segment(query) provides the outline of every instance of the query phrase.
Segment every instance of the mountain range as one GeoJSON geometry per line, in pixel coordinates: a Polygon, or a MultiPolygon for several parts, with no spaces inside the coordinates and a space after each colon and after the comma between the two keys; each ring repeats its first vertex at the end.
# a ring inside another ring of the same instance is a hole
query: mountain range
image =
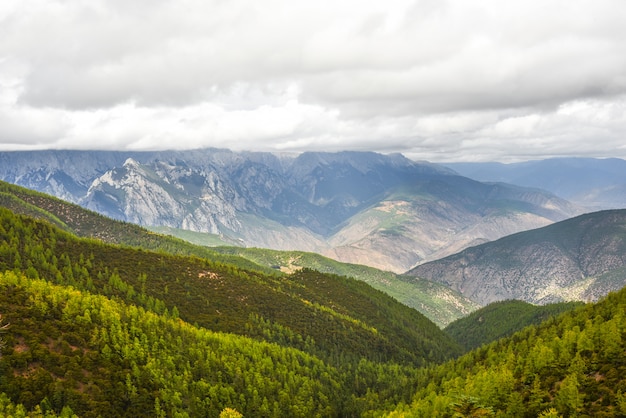
{"type": "Polygon", "coordinates": [[[598,159],[592,158],[553,158],[548,159],[506,164],[494,162],[484,163],[450,163],[445,165],[462,175],[479,181],[494,182],[502,182],[546,190],[578,205],[586,207],[593,210],[626,208],[626,160],[615,158],[598,159]]]}
{"type": "Polygon", "coordinates": [[[83,151],[37,151],[0,153],[0,179],[51,194],[113,218],[152,227],[167,227],[171,233],[183,236],[189,231],[210,234],[212,243],[284,250],[314,251],[340,261],[366,265],[395,272],[404,272],[418,264],[458,252],[464,248],[517,232],[546,225],[583,213],[581,208],[549,192],[501,183],[485,183],[463,177],[445,166],[410,160],[399,154],[385,155],[367,152],[305,153],[296,156],[265,153],[240,152],[218,149],[189,151],[133,152],[83,151]]]}

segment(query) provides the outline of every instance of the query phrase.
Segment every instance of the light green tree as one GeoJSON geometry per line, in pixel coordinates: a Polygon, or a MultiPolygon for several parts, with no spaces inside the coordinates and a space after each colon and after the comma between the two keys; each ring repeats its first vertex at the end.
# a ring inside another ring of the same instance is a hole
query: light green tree
{"type": "Polygon", "coordinates": [[[555,408],[550,408],[540,413],[538,417],[541,418],[562,418],[562,417],[555,408]]]}
{"type": "Polygon", "coordinates": [[[220,412],[219,418],[243,418],[243,415],[236,410],[232,408],[227,407],[220,412]]]}

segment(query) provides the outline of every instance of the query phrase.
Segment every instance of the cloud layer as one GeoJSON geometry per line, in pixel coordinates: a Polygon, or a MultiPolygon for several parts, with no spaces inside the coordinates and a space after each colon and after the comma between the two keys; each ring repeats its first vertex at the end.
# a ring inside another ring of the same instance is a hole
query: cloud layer
{"type": "Polygon", "coordinates": [[[356,149],[404,153],[411,157],[436,161],[471,160],[515,160],[568,155],[626,157],[626,24],[626,3],[621,0],[592,0],[503,2],[494,0],[340,1],[161,0],[149,1],[7,0],[0,5],[0,149],[70,148],[133,149],[193,148],[209,146],[254,150],[287,151],[356,149]]]}

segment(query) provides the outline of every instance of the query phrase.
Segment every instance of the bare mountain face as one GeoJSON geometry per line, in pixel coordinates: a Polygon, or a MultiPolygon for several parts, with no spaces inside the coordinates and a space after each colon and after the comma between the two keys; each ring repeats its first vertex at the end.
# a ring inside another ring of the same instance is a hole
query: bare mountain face
{"type": "Polygon", "coordinates": [[[442,166],[410,160],[398,154],[390,155],[355,152],[327,153],[307,153],[289,157],[265,153],[236,153],[228,150],[207,149],[191,151],[136,152],[53,151],[0,153],[0,179],[52,194],[115,218],[147,226],[163,226],[220,235],[225,241],[266,248],[315,251],[344,262],[357,263],[402,273],[419,263],[456,252],[468,246],[495,239],[515,232],[546,225],[581,213],[575,206],[547,192],[502,184],[487,184],[465,178],[442,166]]]}
{"type": "Polygon", "coordinates": [[[608,210],[583,215],[534,230],[519,233],[467,249],[457,254],[418,266],[411,270],[408,274],[442,283],[483,305],[499,300],[516,299],[538,304],[573,300],[594,301],[612,291],[620,289],[626,285],[626,210],[608,210]]]}

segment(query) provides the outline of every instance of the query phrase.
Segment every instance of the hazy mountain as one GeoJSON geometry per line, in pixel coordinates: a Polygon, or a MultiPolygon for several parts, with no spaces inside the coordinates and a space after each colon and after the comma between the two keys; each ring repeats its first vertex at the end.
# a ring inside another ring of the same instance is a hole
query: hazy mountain
{"type": "Polygon", "coordinates": [[[614,158],[603,159],[583,158],[557,158],[543,160],[509,164],[493,163],[456,163],[444,164],[462,175],[479,181],[498,182],[504,182],[527,187],[534,187],[549,191],[574,203],[591,208],[601,209],[626,208],[626,160],[614,158]]]}
{"type": "Polygon", "coordinates": [[[459,176],[447,168],[429,163],[412,161],[399,154],[387,155],[366,152],[304,153],[297,156],[281,156],[268,153],[236,153],[228,150],[206,149],[202,150],[128,153],[117,152],[71,151],[10,152],[0,153],[0,179],[50,193],[114,218],[148,226],[169,227],[213,234],[226,242],[272,249],[314,251],[338,260],[402,272],[421,262],[454,253],[470,245],[495,239],[519,231],[546,225],[580,213],[576,207],[550,193],[502,184],[485,184],[459,176]]]}
{"type": "Polygon", "coordinates": [[[595,300],[611,291],[622,288],[626,283],[626,210],[610,210],[586,214],[541,228],[508,236],[495,241],[468,248],[457,254],[418,266],[407,273],[445,284],[482,304],[505,299],[518,299],[534,303],[544,303],[571,300],[595,300]]]}

